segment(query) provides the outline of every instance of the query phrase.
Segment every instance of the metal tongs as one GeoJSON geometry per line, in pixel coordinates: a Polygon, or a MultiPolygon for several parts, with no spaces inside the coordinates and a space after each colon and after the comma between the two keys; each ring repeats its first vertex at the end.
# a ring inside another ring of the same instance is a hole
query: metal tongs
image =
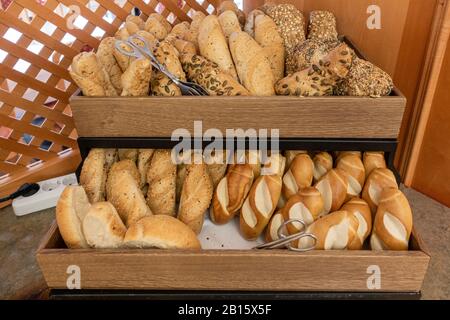
{"type": "Polygon", "coordinates": [[[183,81],[178,78],[168,71],[165,66],[158,61],[154,55],[147,42],[146,39],[141,36],[137,35],[131,35],[127,41],[121,40],[116,40],[115,45],[116,49],[121,53],[127,56],[139,58],[145,58],[149,59],[151,63],[157,70],[161,72],[165,75],[171,80],[180,88],[182,95],[199,96],[209,96],[208,92],[201,86],[197,84],[190,82],[183,81]],[[123,49],[122,45],[128,46],[132,51],[128,51],[123,49]]]}
{"type": "Polygon", "coordinates": [[[299,252],[305,252],[309,251],[314,250],[317,242],[316,236],[310,233],[306,233],[306,231],[301,231],[297,233],[290,235],[286,235],[282,232],[288,224],[294,223],[298,223],[302,224],[303,228],[302,230],[306,230],[306,225],[303,220],[297,219],[291,219],[284,222],[279,228],[277,232],[279,239],[274,241],[263,244],[256,247],[253,249],[275,249],[286,248],[292,251],[299,252]],[[291,245],[293,241],[302,239],[303,238],[310,238],[314,240],[314,244],[309,247],[305,248],[296,248],[291,245]]]}

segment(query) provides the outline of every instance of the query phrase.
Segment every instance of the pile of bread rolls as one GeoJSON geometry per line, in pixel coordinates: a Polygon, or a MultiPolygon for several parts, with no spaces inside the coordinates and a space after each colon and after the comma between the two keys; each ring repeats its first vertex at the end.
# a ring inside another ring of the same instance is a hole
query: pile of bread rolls
{"type": "MultiPolygon", "coordinates": [[[[115,48],[115,39],[128,40],[129,36],[136,34],[146,39],[159,62],[180,79],[194,82],[204,87],[210,95],[229,96],[245,95],[260,96],[286,95],[293,96],[318,96],[341,95],[378,97],[390,94],[393,86],[391,77],[373,64],[357,57],[354,51],[338,38],[336,18],[330,11],[314,11],[310,13],[309,23],[306,27],[304,14],[291,4],[267,4],[245,15],[233,1],[223,1],[217,9],[216,14],[207,16],[201,11],[194,12],[191,23],[184,21],[173,26],[161,15],[153,13],[144,21],[138,16],[129,16],[114,37],[108,37],[102,40],[97,52],[84,52],[74,57],[70,72],[73,78],[85,96],[179,96],[182,92],[172,81],[159,71],[155,70],[146,58],[128,57],[115,48]]],[[[132,51],[128,44],[123,44],[122,49],[132,51]]]]}
{"type": "Polygon", "coordinates": [[[303,231],[314,234],[317,240],[314,244],[312,238],[304,238],[292,244],[299,248],[308,248],[313,245],[319,250],[358,250],[370,248],[374,250],[407,250],[412,229],[412,213],[407,199],[399,189],[394,174],[387,168],[383,152],[324,152],[288,151],[282,153],[273,153],[263,160],[259,151],[248,151],[234,154],[234,163],[228,165],[223,161],[231,156],[226,153],[215,153],[207,158],[202,154],[192,153],[182,155],[182,160],[191,157],[188,164],[175,164],[170,150],[136,149],[92,149],[84,162],[80,177],[80,186],[66,188],[57,205],[57,220],[62,237],[69,248],[177,248],[190,249],[201,248],[197,236],[201,232],[205,216],[209,209],[211,221],[220,226],[238,218],[241,235],[248,240],[255,240],[264,235],[267,242],[278,239],[278,231],[286,220],[301,219],[307,227],[295,222],[287,225],[283,233],[291,234],[303,231]]]}

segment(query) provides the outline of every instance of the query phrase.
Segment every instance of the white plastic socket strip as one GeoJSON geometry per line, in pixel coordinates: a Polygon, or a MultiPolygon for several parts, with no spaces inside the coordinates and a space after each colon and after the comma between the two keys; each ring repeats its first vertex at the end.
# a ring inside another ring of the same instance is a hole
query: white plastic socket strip
{"type": "Polygon", "coordinates": [[[50,208],[55,207],[60,196],[65,187],[71,185],[77,185],[77,179],[75,174],[71,174],[59,177],[39,182],[38,183],[40,187],[39,191],[31,197],[19,197],[13,200],[12,204],[13,210],[16,216],[23,216],[35,212],[50,208]]]}

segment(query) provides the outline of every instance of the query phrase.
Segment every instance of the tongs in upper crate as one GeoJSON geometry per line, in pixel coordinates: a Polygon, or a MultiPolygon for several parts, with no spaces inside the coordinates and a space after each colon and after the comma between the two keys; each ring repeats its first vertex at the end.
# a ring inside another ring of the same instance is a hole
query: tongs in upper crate
{"type": "Polygon", "coordinates": [[[300,231],[296,233],[286,236],[283,232],[287,226],[292,223],[299,223],[303,226],[302,230],[306,230],[306,225],[304,221],[299,219],[291,219],[286,221],[278,228],[277,233],[279,239],[274,241],[263,244],[256,247],[253,249],[274,249],[287,248],[292,251],[301,252],[305,252],[309,251],[314,250],[317,242],[316,236],[312,234],[305,231],[300,231]],[[297,248],[293,247],[292,242],[303,238],[309,238],[313,240],[313,244],[308,247],[304,248],[297,248]]]}
{"type": "Polygon", "coordinates": [[[143,57],[149,59],[151,63],[154,67],[165,75],[170,79],[180,88],[182,95],[201,96],[205,96],[209,95],[207,91],[201,86],[197,84],[190,82],[182,81],[167,70],[164,65],[160,63],[153,54],[146,40],[142,37],[138,35],[131,35],[127,41],[121,40],[116,40],[115,46],[118,51],[123,54],[127,56],[139,58],[143,57]],[[129,51],[125,50],[121,45],[127,45],[131,50],[129,51]]]}

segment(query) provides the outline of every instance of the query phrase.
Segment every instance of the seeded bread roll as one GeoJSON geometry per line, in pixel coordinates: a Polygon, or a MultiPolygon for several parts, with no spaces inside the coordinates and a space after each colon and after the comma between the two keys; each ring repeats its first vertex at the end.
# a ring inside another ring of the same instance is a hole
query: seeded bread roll
{"type": "Polygon", "coordinates": [[[70,73],[71,77],[82,91],[84,96],[117,96],[117,92],[112,83],[107,72],[103,67],[100,61],[94,52],[81,52],[73,58],[70,73]]]}
{"type": "Polygon", "coordinates": [[[149,16],[145,23],[145,25],[144,29],[148,32],[152,34],[159,40],[163,40],[168,34],[169,33],[166,28],[159,20],[159,19],[154,16],[149,16]]]}
{"type": "Polygon", "coordinates": [[[184,40],[191,42],[195,45],[196,49],[197,52],[201,52],[199,50],[198,38],[200,25],[204,18],[206,17],[204,13],[200,11],[196,11],[193,15],[189,30],[184,34],[184,40]]]}
{"type": "Polygon", "coordinates": [[[325,152],[320,152],[315,155],[313,159],[314,167],[314,181],[316,182],[320,180],[327,172],[333,168],[333,159],[331,155],[329,153],[325,152]]]}
{"type": "Polygon", "coordinates": [[[122,71],[115,58],[113,54],[115,46],[116,39],[113,37],[105,37],[100,43],[96,53],[98,60],[108,74],[111,82],[114,87],[119,95],[122,91],[122,87],[121,80],[122,71]]]}
{"type": "Polygon", "coordinates": [[[91,149],[83,164],[80,176],[80,183],[84,188],[86,192],[88,198],[91,203],[93,203],[105,200],[106,173],[106,166],[105,149],[95,149],[91,149]]]}
{"type": "Polygon", "coordinates": [[[347,180],[348,178],[347,198],[348,200],[353,197],[358,197],[361,193],[364,186],[365,180],[365,171],[364,166],[360,157],[356,155],[352,154],[347,155],[343,156],[338,159],[336,167],[348,173],[347,180]]]}
{"type": "Polygon", "coordinates": [[[341,84],[336,89],[336,95],[361,96],[368,96],[373,97],[388,96],[391,92],[393,88],[393,82],[391,77],[385,72],[376,66],[369,62],[356,57],[347,76],[341,84]]]}
{"type": "MultiPolygon", "coordinates": [[[[255,20],[257,16],[261,15],[265,15],[264,12],[258,9],[254,9],[256,10],[253,10],[248,14],[246,22],[244,27],[244,31],[254,38],[255,36],[255,20]]],[[[283,45],[284,47],[284,43],[283,41],[283,45]]]]}
{"type": "MultiPolygon", "coordinates": [[[[125,72],[128,68],[132,61],[136,60],[136,58],[134,57],[122,54],[121,52],[114,47],[114,49],[113,54],[116,60],[122,71],[123,72],[125,72]]],[[[133,48],[129,45],[125,43],[121,43],[120,46],[124,51],[131,52],[133,51],[133,48]]],[[[124,39],[121,39],[125,41],[128,39],[128,38],[124,39]]]]}
{"type": "Polygon", "coordinates": [[[286,200],[295,194],[301,189],[312,186],[313,178],[314,165],[309,155],[305,154],[298,154],[294,159],[291,164],[288,170],[283,178],[283,194],[286,200]]]}
{"type": "Polygon", "coordinates": [[[128,159],[134,162],[134,164],[137,160],[138,154],[138,149],[129,148],[123,149],[118,149],[118,154],[119,160],[124,160],[128,159]]]}
{"type": "Polygon", "coordinates": [[[82,186],[69,186],[64,189],[58,201],[56,207],[56,219],[60,233],[64,241],[68,248],[76,249],[79,248],[88,248],[89,246],[85,238],[82,228],[82,222],[88,212],[91,205],[90,204],[86,194],[82,186]]]}
{"type": "Polygon", "coordinates": [[[366,178],[371,174],[374,169],[383,168],[387,168],[387,167],[385,159],[384,152],[365,152],[363,156],[363,163],[365,168],[366,178]]]}
{"type": "Polygon", "coordinates": [[[336,24],[336,19],[333,13],[326,11],[312,11],[310,14],[310,20],[308,29],[309,31],[308,35],[308,39],[311,39],[321,41],[330,41],[337,40],[338,34],[336,24]]]}
{"type": "Polygon", "coordinates": [[[238,6],[232,1],[226,0],[228,1],[222,1],[218,7],[217,9],[218,15],[219,15],[226,11],[230,10],[234,12],[238,18],[241,28],[243,28],[246,22],[246,16],[244,12],[238,8],[238,6]]]}
{"type": "Polygon", "coordinates": [[[148,96],[150,87],[150,82],[152,75],[152,66],[149,60],[145,58],[141,58],[135,60],[131,62],[129,66],[121,76],[121,81],[123,89],[121,96],[148,96]]]}
{"type": "Polygon", "coordinates": [[[381,194],[383,189],[390,188],[398,189],[398,185],[395,176],[391,170],[384,168],[381,168],[373,170],[367,179],[362,192],[362,197],[369,205],[371,209],[373,215],[375,215],[377,208],[379,204],[381,194]]]}
{"type": "Polygon", "coordinates": [[[136,184],[140,185],[141,181],[141,179],[139,171],[137,167],[136,166],[135,162],[129,159],[125,159],[117,162],[112,165],[109,171],[109,175],[106,184],[106,190],[108,194],[110,194],[112,185],[111,186],[111,181],[110,176],[111,178],[114,174],[114,173],[119,171],[126,170],[130,173],[134,180],[135,180],[136,184]]]}
{"type": "Polygon", "coordinates": [[[203,19],[199,27],[198,40],[199,48],[201,55],[209,60],[218,64],[220,69],[224,72],[227,73],[237,80],[237,75],[235,67],[232,60],[226,39],[219,22],[218,18],[214,15],[210,15],[203,19]]]}
{"type": "Polygon", "coordinates": [[[118,161],[118,150],[116,149],[104,149],[105,154],[106,170],[107,174],[110,170],[110,169],[114,163],[118,161]]]}
{"type": "Polygon", "coordinates": [[[118,29],[114,35],[115,38],[117,39],[126,41],[130,36],[131,35],[128,31],[126,27],[125,26],[119,29],[118,29]]]}
{"type": "Polygon", "coordinates": [[[238,19],[236,15],[233,11],[229,10],[227,10],[220,14],[218,18],[220,25],[228,43],[229,36],[234,32],[238,32],[241,31],[241,27],[239,23],[238,19]]]}
{"type": "Polygon", "coordinates": [[[172,29],[170,33],[176,35],[179,39],[183,39],[186,33],[189,31],[190,27],[190,23],[186,21],[184,21],[175,25],[172,29]]]}
{"type": "Polygon", "coordinates": [[[262,48],[270,63],[275,82],[283,78],[284,76],[285,54],[283,39],[280,35],[274,22],[269,16],[263,15],[258,15],[255,19],[255,35],[254,37],[256,41],[262,48]]]}
{"type": "Polygon", "coordinates": [[[359,198],[353,198],[345,204],[342,209],[354,215],[358,220],[359,224],[357,232],[357,236],[355,237],[353,242],[347,247],[351,250],[361,250],[366,239],[371,234],[372,228],[372,218],[370,209],[368,204],[363,200],[359,198]]]}
{"type": "Polygon", "coordinates": [[[172,161],[170,150],[156,150],[153,155],[150,166],[147,173],[147,181],[149,185],[147,196],[147,202],[152,211],[156,215],[166,215],[175,216],[176,179],[177,166],[172,161]]]}
{"type": "Polygon", "coordinates": [[[139,149],[137,164],[137,168],[140,175],[140,186],[141,190],[143,189],[147,182],[147,173],[154,153],[154,149],[139,149]]]}
{"type": "Polygon", "coordinates": [[[268,96],[275,95],[274,86],[274,77],[272,72],[271,65],[262,47],[252,38],[246,32],[240,31],[242,32],[236,32],[231,35],[229,40],[230,50],[237,69],[240,81],[249,91],[251,95],[262,96],[268,96]]]}
{"type": "Polygon", "coordinates": [[[133,27],[131,30],[127,28],[130,34],[134,34],[136,31],[144,29],[145,25],[144,21],[138,16],[130,15],[128,15],[125,22],[127,25],[127,23],[134,26],[133,27]]]}
{"type": "Polygon", "coordinates": [[[206,59],[199,55],[185,54],[181,54],[181,62],[189,80],[200,85],[207,90],[210,95],[229,96],[249,95],[248,90],[241,85],[238,81],[228,74],[220,70],[217,64],[206,59]]]}
{"type": "Polygon", "coordinates": [[[318,189],[321,194],[324,201],[324,208],[320,215],[320,216],[324,216],[341,208],[345,201],[347,192],[348,186],[347,174],[340,169],[332,169],[325,175],[316,183],[315,188],[318,189]]]}
{"type": "Polygon", "coordinates": [[[152,17],[159,21],[164,27],[166,29],[167,33],[170,33],[172,30],[172,25],[168,22],[166,18],[164,18],[161,14],[157,13],[153,13],[148,16],[151,17],[152,17]]]}

